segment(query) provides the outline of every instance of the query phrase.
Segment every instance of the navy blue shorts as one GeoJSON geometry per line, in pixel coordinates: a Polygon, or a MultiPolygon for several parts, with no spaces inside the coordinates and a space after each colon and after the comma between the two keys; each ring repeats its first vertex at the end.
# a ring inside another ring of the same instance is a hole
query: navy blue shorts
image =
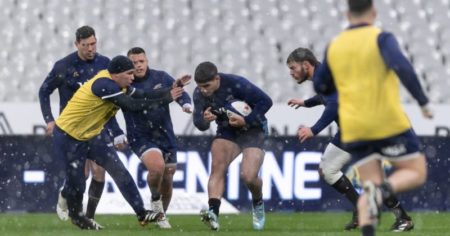
{"type": "Polygon", "coordinates": [[[373,154],[378,154],[391,161],[400,160],[406,158],[411,154],[420,152],[420,144],[418,139],[412,128],[402,133],[388,138],[377,140],[372,141],[368,141],[354,142],[343,145],[345,150],[351,153],[353,158],[357,161],[359,161],[373,154]]]}
{"type": "Polygon", "coordinates": [[[62,130],[59,127],[55,126],[54,135],[54,152],[59,160],[65,160],[69,161],[79,160],[81,165],[84,165],[84,161],[87,159],[90,159],[94,161],[98,164],[102,166],[116,157],[117,155],[115,148],[114,148],[112,140],[105,128],[99,135],[98,135],[89,140],[85,141],[80,141],[73,138],[62,130]]]}
{"type": "Polygon", "coordinates": [[[91,159],[104,168],[111,176],[121,192],[136,213],[140,214],[145,211],[142,200],[132,177],[123,164],[114,148],[110,137],[105,129],[98,135],[86,141],[80,141],[75,139],[66,133],[56,125],[53,134],[53,144],[54,152],[58,161],[63,161],[65,166],[65,178],[66,180],[63,191],[63,195],[67,198],[69,206],[72,204],[72,208],[69,207],[69,215],[72,217],[82,210],[82,200],[86,185],[85,186],[84,166],[87,159],[91,159]]]}
{"type": "Polygon", "coordinates": [[[138,137],[140,138],[135,138],[129,139],[134,141],[130,142],[130,146],[134,153],[140,158],[141,158],[143,154],[151,148],[158,149],[162,152],[162,155],[166,164],[176,164],[177,162],[177,148],[171,145],[159,145],[154,142],[150,137],[138,137]]]}
{"type": "Polygon", "coordinates": [[[241,149],[252,147],[261,148],[259,149],[264,149],[264,145],[267,135],[267,124],[264,124],[263,128],[258,127],[254,127],[247,129],[242,129],[236,130],[238,129],[224,128],[218,128],[217,133],[215,138],[220,138],[228,140],[233,142],[240,146],[241,149]]]}

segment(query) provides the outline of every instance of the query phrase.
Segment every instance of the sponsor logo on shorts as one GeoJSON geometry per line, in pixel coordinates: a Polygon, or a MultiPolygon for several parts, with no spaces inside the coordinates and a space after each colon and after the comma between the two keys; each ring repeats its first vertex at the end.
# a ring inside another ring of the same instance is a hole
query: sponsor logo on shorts
{"type": "Polygon", "coordinates": [[[390,146],[381,149],[382,153],[383,154],[389,156],[399,156],[406,153],[406,148],[404,144],[398,144],[390,146]]]}

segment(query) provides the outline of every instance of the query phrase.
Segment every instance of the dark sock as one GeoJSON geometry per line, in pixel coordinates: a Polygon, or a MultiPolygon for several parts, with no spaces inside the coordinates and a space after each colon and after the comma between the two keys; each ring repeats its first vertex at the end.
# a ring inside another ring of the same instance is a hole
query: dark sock
{"type": "Polygon", "coordinates": [[[374,236],[375,234],[375,229],[373,225],[366,225],[361,228],[362,236],[374,236]]]}
{"type": "Polygon", "coordinates": [[[66,198],[69,212],[69,216],[72,218],[77,218],[83,215],[82,206],[82,199],[83,193],[79,193],[75,191],[70,191],[69,188],[64,188],[64,189],[62,193],[63,197],[66,198]]]}
{"type": "Polygon", "coordinates": [[[397,219],[407,219],[409,220],[410,218],[407,213],[403,208],[398,199],[393,195],[384,201],[384,204],[390,209],[391,209],[397,219]]]}
{"type": "Polygon", "coordinates": [[[156,201],[160,199],[161,197],[161,195],[157,187],[150,187],[151,197],[151,201],[156,201]]]}
{"type": "Polygon", "coordinates": [[[383,182],[379,187],[381,191],[383,200],[383,202],[389,201],[393,196],[395,199],[395,195],[394,193],[391,184],[387,182],[383,182]]]}
{"type": "Polygon", "coordinates": [[[347,199],[356,207],[359,195],[356,191],[354,187],[346,176],[347,175],[341,175],[343,176],[339,179],[332,185],[331,186],[336,189],[336,190],[342,194],[344,194],[347,199]]]}
{"type": "Polygon", "coordinates": [[[393,212],[397,220],[398,219],[404,219],[411,220],[410,216],[407,213],[403,208],[401,204],[400,204],[395,207],[391,208],[391,209],[393,212]]]}
{"type": "Polygon", "coordinates": [[[219,210],[221,202],[221,200],[216,198],[210,198],[208,202],[209,206],[209,210],[211,210],[215,213],[218,218],[219,216],[219,210]]]}
{"type": "Polygon", "coordinates": [[[353,210],[352,219],[352,220],[358,222],[358,212],[356,208],[353,210]]]}
{"type": "Polygon", "coordinates": [[[153,194],[152,192],[151,200],[153,201],[157,201],[161,199],[161,194],[158,192],[154,192],[153,194]]]}
{"type": "Polygon", "coordinates": [[[94,217],[97,206],[102,194],[105,183],[106,182],[99,182],[93,179],[92,178],[91,183],[88,191],[89,197],[87,206],[86,217],[93,219],[94,217]]]}
{"type": "Polygon", "coordinates": [[[380,186],[381,192],[382,192],[383,202],[387,207],[393,211],[397,219],[401,218],[402,219],[410,219],[410,218],[405,211],[396,197],[392,189],[391,185],[387,182],[383,182],[380,186]]]}
{"type": "Polygon", "coordinates": [[[263,204],[263,201],[262,196],[261,198],[255,199],[252,200],[253,205],[255,206],[263,204]]]}

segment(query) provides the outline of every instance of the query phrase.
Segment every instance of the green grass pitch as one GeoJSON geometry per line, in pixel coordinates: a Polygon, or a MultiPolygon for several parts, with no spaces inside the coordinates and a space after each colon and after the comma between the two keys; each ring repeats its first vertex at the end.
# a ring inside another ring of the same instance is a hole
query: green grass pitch
{"type": "MultiPolygon", "coordinates": [[[[65,236],[78,235],[82,236],[95,235],[106,235],[110,236],[117,235],[123,236],[156,235],[174,235],[178,236],[189,235],[199,236],[204,235],[230,235],[234,236],[247,235],[262,235],[281,236],[286,235],[329,236],[360,235],[360,231],[346,232],[342,230],[344,225],[351,217],[351,213],[267,213],[265,231],[257,232],[252,229],[250,213],[242,213],[238,215],[220,215],[220,231],[216,232],[210,230],[200,221],[200,217],[196,215],[168,215],[173,228],[169,230],[161,230],[152,225],[140,227],[134,215],[100,215],[96,217],[97,221],[107,228],[101,231],[87,231],[78,229],[69,222],[60,221],[55,214],[41,214],[25,213],[21,214],[3,213],[0,217],[0,235],[26,235],[65,236]]],[[[450,213],[412,213],[416,228],[411,232],[403,234],[410,236],[434,236],[450,235],[450,213]]],[[[377,235],[398,235],[398,233],[392,233],[388,230],[393,221],[393,214],[383,213],[381,224],[377,230],[377,235]]]]}

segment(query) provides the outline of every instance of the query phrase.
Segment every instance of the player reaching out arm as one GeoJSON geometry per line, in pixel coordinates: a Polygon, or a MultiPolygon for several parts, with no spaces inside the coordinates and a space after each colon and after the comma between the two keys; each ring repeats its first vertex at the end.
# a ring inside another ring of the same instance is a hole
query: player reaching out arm
{"type": "MultiPolygon", "coordinates": [[[[132,111],[124,110],[124,115],[131,149],[135,152],[149,172],[147,175],[147,181],[151,194],[151,202],[152,210],[159,212],[165,215],[155,223],[161,228],[172,228],[165,214],[169,206],[172,197],[173,183],[173,177],[176,171],[177,159],[177,141],[173,129],[169,106],[168,104],[161,104],[154,109],[143,111],[132,111]]],[[[182,80],[189,80],[191,75],[184,75],[176,82],[170,75],[163,71],[155,70],[148,67],[148,59],[144,50],[139,47],[134,47],[127,52],[128,56],[133,63],[135,68],[134,75],[134,80],[131,85],[136,88],[145,91],[150,94],[156,94],[159,90],[170,88],[174,86],[182,88],[185,85],[182,80]]],[[[175,100],[181,106],[183,111],[187,113],[192,113],[191,99],[187,93],[183,92],[181,96],[175,100]]]]}
{"type": "Polygon", "coordinates": [[[156,94],[134,89],[127,89],[133,80],[134,67],[132,62],[125,56],[116,56],[109,64],[107,70],[103,70],[78,89],[56,121],[56,125],[53,134],[54,147],[57,158],[64,161],[66,170],[66,182],[60,194],[67,200],[69,215],[73,224],[83,229],[92,229],[97,230],[101,228],[95,221],[86,217],[82,211],[82,202],[85,185],[83,174],[84,165],[86,158],[90,158],[107,170],[114,180],[123,196],[132,207],[141,225],[145,225],[149,222],[155,222],[163,217],[163,213],[145,210],[141,197],[132,177],[119,159],[115,150],[105,142],[92,145],[92,143],[102,139],[104,125],[113,117],[119,108],[132,111],[149,110],[161,105],[168,103],[182,95],[183,89],[178,87],[168,89],[156,94]],[[103,155],[88,156],[92,151],[103,155]]]}
{"type": "MultiPolygon", "coordinates": [[[[359,225],[364,236],[375,235],[375,229],[380,213],[380,208],[381,203],[390,204],[397,194],[422,185],[425,181],[427,175],[426,158],[420,151],[420,144],[401,105],[398,79],[418,102],[426,119],[433,117],[428,107],[429,100],[424,93],[412,66],[401,51],[395,38],[391,33],[385,32],[373,25],[376,18],[376,10],[371,0],[347,0],[348,6],[347,16],[350,26],[331,41],[326,50],[323,66],[317,71],[318,77],[313,81],[316,92],[327,95],[337,91],[339,95],[339,103],[338,114],[340,119],[341,139],[347,151],[351,153],[353,159],[358,160],[355,164],[361,181],[364,185],[364,192],[358,201],[359,225]],[[395,168],[394,172],[386,178],[380,163],[385,159],[389,160],[395,168]]],[[[401,228],[407,227],[402,224],[401,228]]]]}
{"type": "MultiPolygon", "coordinates": [[[[101,70],[106,69],[110,60],[106,57],[98,53],[96,49],[97,41],[94,28],[88,26],[82,26],[76,30],[75,37],[75,41],[76,51],[57,61],[41,86],[39,92],[39,98],[42,114],[47,125],[46,134],[51,135],[55,126],[55,123],[50,104],[50,96],[57,88],[59,93],[60,113],[64,109],[68,102],[75,92],[84,83],[90,79],[101,70]]],[[[105,178],[105,170],[88,159],[86,166],[85,175],[87,179],[91,170],[92,172],[92,178],[88,192],[89,197],[86,214],[89,218],[93,218],[97,207],[98,202],[101,197],[103,191],[105,178]]],[[[98,140],[99,143],[110,142],[109,132],[113,135],[115,144],[117,148],[123,148],[127,141],[122,130],[119,127],[114,117],[108,122],[104,131],[106,135],[101,135],[105,140],[98,140]]],[[[68,213],[67,204],[64,198],[59,193],[57,208],[58,217],[62,220],[68,220],[68,213]]],[[[93,152],[88,155],[99,155],[93,152]]],[[[91,145],[98,145],[94,143],[91,145]]]]}
{"type": "MultiPolygon", "coordinates": [[[[350,160],[350,154],[344,150],[340,138],[340,132],[339,130],[326,148],[319,165],[319,173],[329,185],[345,196],[354,205],[354,210],[352,220],[343,228],[346,230],[351,230],[358,227],[358,220],[356,208],[358,194],[348,178],[343,174],[341,170],[350,160]]],[[[315,124],[311,127],[300,127],[297,133],[300,141],[303,142],[319,133],[335,120],[339,128],[338,117],[338,98],[336,92],[324,96],[319,94],[307,100],[295,99],[289,100],[288,105],[295,106],[296,108],[300,106],[311,107],[323,104],[326,107],[321,116],[315,124]]],[[[289,67],[291,76],[300,84],[307,80],[316,81],[318,75],[317,71],[321,70],[322,66],[311,51],[305,48],[298,48],[289,55],[287,62],[287,66],[289,67]]],[[[413,229],[413,222],[396,198],[392,198],[392,200],[385,205],[390,208],[396,216],[396,220],[390,228],[394,231],[407,231],[413,229]]]]}

